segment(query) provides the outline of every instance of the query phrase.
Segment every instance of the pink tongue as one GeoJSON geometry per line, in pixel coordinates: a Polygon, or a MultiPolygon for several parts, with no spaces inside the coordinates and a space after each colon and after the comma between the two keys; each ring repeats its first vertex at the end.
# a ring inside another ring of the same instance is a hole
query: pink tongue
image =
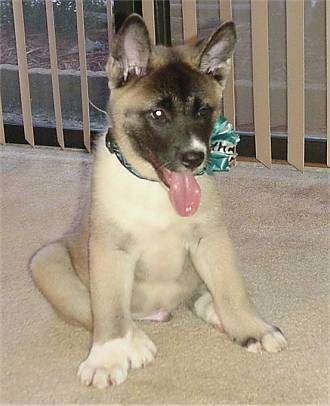
{"type": "Polygon", "coordinates": [[[169,193],[170,199],[172,203],[178,214],[185,217],[192,216],[196,212],[198,208],[200,203],[201,193],[200,187],[192,173],[190,171],[182,172],[174,172],[166,170],[166,173],[164,170],[164,176],[170,188],[169,193]]]}

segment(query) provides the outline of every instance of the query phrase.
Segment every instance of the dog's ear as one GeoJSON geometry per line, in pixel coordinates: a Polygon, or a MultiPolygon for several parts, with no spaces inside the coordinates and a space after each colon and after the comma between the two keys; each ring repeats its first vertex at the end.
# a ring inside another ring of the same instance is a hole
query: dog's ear
{"type": "Polygon", "coordinates": [[[234,50],[236,42],[236,34],[235,25],[231,20],[221,25],[211,36],[203,47],[200,56],[200,70],[204,73],[210,74],[224,87],[226,79],[231,67],[230,60],[234,50]]]}
{"type": "Polygon", "coordinates": [[[131,76],[142,76],[146,74],[151,48],[151,44],[147,28],[142,18],[137,14],[131,14],[124,22],[115,38],[106,68],[109,75],[109,87],[115,87],[124,82],[131,76]]]}

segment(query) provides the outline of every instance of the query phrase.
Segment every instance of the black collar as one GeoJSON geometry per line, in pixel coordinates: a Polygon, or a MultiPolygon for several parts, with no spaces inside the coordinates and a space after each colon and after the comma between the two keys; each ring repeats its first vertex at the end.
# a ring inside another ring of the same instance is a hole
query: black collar
{"type": "Polygon", "coordinates": [[[142,179],[150,181],[157,182],[157,180],[151,179],[143,176],[126,160],[124,156],[121,152],[118,146],[114,141],[111,136],[110,131],[108,131],[106,135],[106,140],[105,138],[107,148],[111,154],[115,154],[119,162],[128,170],[134,175],[139,178],[142,179]]]}

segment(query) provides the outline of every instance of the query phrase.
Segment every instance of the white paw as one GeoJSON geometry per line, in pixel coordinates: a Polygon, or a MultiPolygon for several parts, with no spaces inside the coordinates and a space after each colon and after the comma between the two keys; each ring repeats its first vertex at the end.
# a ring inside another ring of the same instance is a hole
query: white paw
{"type": "Polygon", "coordinates": [[[135,369],[143,367],[154,360],[154,357],[157,351],[156,347],[154,344],[142,330],[135,330],[132,341],[132,350],[129,359],[131,367],[135,369]]]}
{"type": "Polygon", "coordinates": [[[287,348],[287,342],[284,336],[281,331],[277,328],[274,328],[274,330],[263,336],[261,340],[262,345],[265,350],[269,352],[279,352],[287,348]]]}
{"type": "Polygon", "coordinates": [[[260,339],[252,338],[252,337],[245,341],[242,345],[250,352],[258,353],[263,351],[272,352],[279,352],[287,348],[287,342],[285,338],[280,329],[276,327],[272,327],[272,330],[263,335],[260,339]]]}
{"type": "Polygon", "coordinates": [[[132,332],[123,338],[115,339],[109,341],[103,344],[93,344],[87,359],[80,364],[77,374],[82,384],[87,386],[91,385],[100,389],[113,385],[118,385],[124,382],[127,378],[129,368],[139,368],[146,365],[153,360],[156,352],[156,347],[148,337],[141,330],[135,330],[132,337],[132,332]]]}
{"type": "Polygon", "coordinates": [[[80,381],[83,385],[88,386],[92,385],[99,389],[103,389],[109,386],[114,385],[119,385],[127,379],[128,369],[128,365],[113,365],[109,367],[98,366],[92,363],[90,363],[88,359],[81,363],[78,370],[78,374],[80,381]]]}

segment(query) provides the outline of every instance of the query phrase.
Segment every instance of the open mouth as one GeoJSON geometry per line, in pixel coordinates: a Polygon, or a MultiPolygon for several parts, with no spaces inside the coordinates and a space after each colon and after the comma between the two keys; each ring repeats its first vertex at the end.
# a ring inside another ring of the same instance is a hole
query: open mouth
{"type": "Polygon", "coordinates": [[[188,170],[177,172],[179,171],[172,171],[156,162],[153,156],[150,160],[160,179],[169,190],[169,197],[172,204],[175,209],[180,216],[186,217],[194,215],[199,208],[201,197],[201,189],[192,171],[188,170]]]}

